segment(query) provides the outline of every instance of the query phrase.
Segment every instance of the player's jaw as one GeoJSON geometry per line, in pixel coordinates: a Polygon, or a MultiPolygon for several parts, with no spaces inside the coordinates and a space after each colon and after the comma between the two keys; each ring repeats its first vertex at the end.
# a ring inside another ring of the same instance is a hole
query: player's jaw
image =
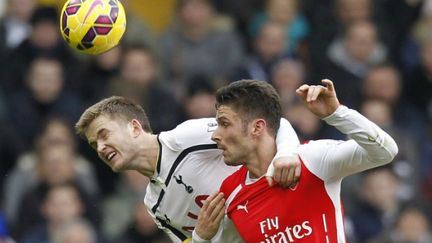
{"type": "Polygon", "coordinates": [[[224,159],[225,164],[232,166],[239,165],[239,163],[237,161],[235,154],[233,152],[235,151],[230,151],[232,150],[227,147],[228,146],[224,146],[219,143],[218,144],[218,148],[222,150],[224,152],[222,152],[224,159]]]}
{"type": "Polygon", "coordinates": [[[121,152],[120,152],[114,148],[110,147],[106,147],[108,148],[104,151],[99,153],[99,157],[109,166],[110,166],[113,171],[116,172],[122,171],[125,164],[124,159],[121,152]]]}

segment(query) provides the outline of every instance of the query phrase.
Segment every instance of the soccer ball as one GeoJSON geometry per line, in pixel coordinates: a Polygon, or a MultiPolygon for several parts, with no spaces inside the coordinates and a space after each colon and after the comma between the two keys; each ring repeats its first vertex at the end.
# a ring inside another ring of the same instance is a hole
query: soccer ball
{"type": "Polygon", "coordinates": [[[61,13],[60,24],[60,31],[63,38],[70,46],[84,53],[96,55],[105,52],[118,45],[126,29],[126,17],[124,9],[119,0],[67,0],[64,5],[61,13]]]}

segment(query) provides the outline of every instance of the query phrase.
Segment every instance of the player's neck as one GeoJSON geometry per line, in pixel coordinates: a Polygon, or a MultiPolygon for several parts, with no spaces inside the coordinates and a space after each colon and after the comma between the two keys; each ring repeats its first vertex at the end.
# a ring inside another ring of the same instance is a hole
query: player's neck
{"type": "Polygon", "coordinates": [[[246,165],[250,173],[251,178],[259,178],[265,174],[270,164],[276,153],[276,144],[274,138],[270,137],[265,137],[260,140],[248,164],[246,165]]]}
{"type": "Polygon", "coordinates": [[[157,135],[151,134],[147,135],[149,136],[145,136],[144,141],[142,141],[142,145],[137,158],[139,162],[138,162],[136,170],[142,174],[150,178],[152,177],[155,171],[159,154],[159,144],[157,140],[157,135]]]}

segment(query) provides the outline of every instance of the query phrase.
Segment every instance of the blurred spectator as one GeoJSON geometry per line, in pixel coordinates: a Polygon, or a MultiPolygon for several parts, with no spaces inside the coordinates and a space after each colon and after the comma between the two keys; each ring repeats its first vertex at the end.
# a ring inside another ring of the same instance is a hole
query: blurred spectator
{"type": "Polygon", "coordinates": [[[234,19],[236,28],[242,36],[244,44],[247,44],[247,50],[248,52],[252,49],[248,40],[250,36],[248,29],[249,24],[251,19],[256,15],[256,13],[263,9],[265,5],[265,1],[259,0],[238,0],[234,1],[230,0],[213,0],[214,5],[219,12],[228,14],[230,17],[234,19]]]}
{"type": "Polygon", "coordinates": [[[271,73],[273,84],[278,92],[279,93],[282,105],[288,104],[292,102],[296,99],[296,89],[301,86],[301,84],[305,83],[306,77],[306,71],[303,63],[297,60],[290,59],[282,60],[275,65],[271,73]]]}
{"type": "Polygon", "coordinates": [[[328,129],[324,126],[322,121],[312,113],[297,99],[297,100],[292,101],[289,105],[285,104],[282,112],[283,116],[288,119],[296,131],[300,141],[302,142],[306,142],[310,140],[314,140],[326,138],[342,139],[341,135],[333,129],[328,129]]]}
{"type": "Polygon", "coordinates": [[[416,108],[406,102],[401,95],[402,87],[402,77],[398,70],[393,66],[389,64],[382,64],[372,68],[371,68],[365,77],[362,94],[364,99],[376,99],[384,101],[391,107],[391,111],[395,121],[395,125],[402,129],[409,131],[420,143],[424,139],[425,135],[423,131],[425,127],[421,117],[416,108]]]}
{"type": "Polygon", "coordinates": [[[285,29],[284,34],[284,51],[292,53],[297,53],[300,42],[307,38],[309,31],[309,27],[306,18],[301,14],[298,0],[267,0],[264,11],[259,13],[251,20],[249,28],[252,38],[255,38],[259,33],[263,25],[268,22],[273,22],[281,25],[285,29]]]}
{"type": "Polygon", "coordinates": [[[399,177],[400,183],[398,191],[398,198],[405,201],[413,199],[418,195],[420,187],[421,177],[421,170],[418,145],[418,142],[413,134],[403,129],[397,125],[390,105],[383,100],[371,99],[363,102],[360,109],[360,112],[387,132],[394,138],[399,147],[399,151],[392,163],[394,173],[399,177]]]}
{"type": "Polygon", "coordinates": [[[292,102],[289,106],[284,109],[285,114],[282,116],[288,119],[293,127],[296,131],[298,137],[301,142],[306,142],[306,141],[318,139],[318,134],[322,126],[321,121],[312,113],[306,108],[304,106],[300,101],[292,102]]]}
{"type": "Polygon", "coordinates": [[[149,27],[146,22],[142,21],[132,10],[128,0],[122,0],[121,3],[123,4],[127,17],[127,24],[126,28],[127,30],[124,35],[122,39],[122,43],[130,45],[131,44],[140,44],[150,46],[155,49],[156,45],[156,41],[154,35],[149,27]]]}
{"type": "MultiPolygon", "coordinates": [[[[419,110],[419,114],[426,123],[426,128],[411,127],[415,133],[420,133],[425,136],[428,140],[420,142],[419,147],[421,151],[421,176],[425,178],[424,183],[424,190],[423,194],[428,200],[432,202],[432,193],[430,189],[432,185],[432,98],[431,94],[432,86],[432,34],[430,26],[432,26],[432,11],[427,19],[429,27],[425,30],[427,34],[424,38],[420,40],[419,63],[412,71],[405,74],[403,89],[407,102],[419,110]]],[[[427,5],[432,6],[432,2],[427,0],[427,5]]]]}
{"type": "Polygon", "coordinates": [[[59,60],[45,57],[38,57],[31,62],[26,77],[26,88],[23,89],[11,95],[8,101],[10,110],[9,117],[14,127],[21,137],[26,142],[26,149],[30,149],[32,140],[34,141],[35,136],[42,125],[44,119],[51,115],[55,115],[63,117],[72,124],[77,120],[82,109],[82,105],[78,96],[71,91],[65,88],[65,78],[63,68],[59,60]]]}
{"type": "Polygon", "coordinates": [[[322,57],[325,55],[325,50],[331,41],[338,36],[346,32],[347,28],[355,22],[364,21],[372,21],[376,27],[379,38],[388,49],[388,53],[391,59],[398,57],[401,43],[409,31],[412,24],[418,17],[420,8],[423,1],[413,0],[378,1],[368,0],[339,0],[333,1],[329,0],[323,1],[303,0],[302,5],[311,24],[311,34],[309,40],[309,44],[312,62],[315,68],[320,66],[323,61],[322,57]]]}
{"type": "Polygon", "coordinates": [[[38,155],[38,164],[37,168],[39,180],[26,192],[19,204],[18,215],[15,226],[17,237],[18,238],[38,222],[42,221],[42,216],[39,209],[40,209],[46,194],[52,186],[67,184],[74,184],[80,194],[81,200],[83,204],[86,215],[92,222],[96,222],[98,217],[98,211],[94,209],[96,200],[94,195],[85,190],[74,169],[73,163],[75,158],[72,148],[66,145],[55,145],[39,148],[38,155]]]}
{"type": "Polygon", "coordinates": [[[46,147],[61,146],[65,146],[69,147],[75,151],[73,158],[73,166],[80,185],[91,195],[98,195],[99,189],[92,165],[79,154],[76,151],[75,137],[69,124],[65,121],[58,117],[51,117],[46,119],[43,126],[35,140],[32,150],[22,154],[17,161],[15,166],[5,181],[4,190],[7,196],[4,200],[5,210],[7,216],[8,222],[14,226],[17,215],[18,208],[24,194],[38,183],[39,179],[38,170],[38,151],[46,147]]]}
{"type": "Polygon", "coordinates": [[[415,23],[421,16],[422,7],[426,1],[420,0],[398,0],[396,1],[371,1],[374,6],[374,18],[379,30],[381,40],[385,43],[388,48],[390,57],[395,63],[400,63],[399,59],[401,55],[401,48],[405,39],[410,33],[415,23]]]}
{"type": "Polygon", "coordinates": [[[30,230],[23,231],[26,233],[21,242],[26,243],[34,243],[55,242],[55,238],[66,224],[70,223],[83,217],[85,210],[84,202],[77,188],[71,184],[58,184],[48,189],[42,198],[42,204],[39,204],[41,212],[45,221],[41,220],[37,221],[38,223],[30,230]]]}
{"type": "Polygon", "coordinates": [[[387,55],[386,47],[380,43],[376,31],[376,27],[373,23],[366,21],[360,21],[352,24],[348,27],[343,37],[339,39],[335,39],[329,47],[327,51],[327,56],[328,60],[322,63],[316,81],[324,77],[332,79],[342,92],[338,93],[338,97],[341,103],[354,108],[358,107],[360,100],[360,93],[362,86],[361,80],[366,76],[370,68],[386,61],[387,55]]]}
{"type": "Polygon", "coordinates": [[[144,46],[140,45],[134,45],[125,48],[121,58],[120,75],[111,81],[109,85],[108,94],[125,96],[135,100],[143,106],[147,113],[152,124],[152,128],[155,133],[174,128],[180,121],[181,117],[181,106],[176,100],[173,93],[162,85],[161,81],[158,76],[157,63],[151,50],[144,46]]]}
{"type": "Polygon", "coordinates": [[[0,20],[0,57],[3,58],[13,49],[19,45],[24,40],[30,35],[31,31],[30,19],[36,6],[36,0],[8,0],[1,2],[6,2],[6,11],[4,16],[0,20]]]}
{"type": "Polygon", "coordinates": [[[0,242],[3,243],[15,243],[15,242],[10,236],[8,230],[7,222],[6,219],[0,209],[0,242]]]}
{"type": "Polygon", "coordinates": [[[34,12],[31,18],[31,27],[30,36],[26,39],[16,48],[11,52],[7,58],[3,60],[1,68],[3,69],[2,73],[4,82],[3,82],[6,92],[14,92],[23,88],[24,84],[24,75],[35,58],[41,57],[50,58],[54,58],[61,61],[65,71],[66,77],[75,73],[78,67],[76,60],[70,51],[72,51],[61,38],[58,27],[59,23],[57,9],[50,7],[38,7],[34,12]]]}
{"type": "Polygon", "coordinates": [[[2,158],[2,162],[0,164],[0,203],[8,196],[3,190],[4,190],[3,186],[5,182],[9,175],[8,174],[13,167],[18,156],[23,152],[25,147],[17,132],[6,119],[0,117],[0,157],[2,158]]]}
{"type": "Polygon", "coordinates": [[[399,215],[396,222],[395,226],[389,230],[385,232],[375,239],[369,243],[427,243],[432,242],[432,230],[430,220],[427,216],[428,212],[420,207],[416,206],[407,206],[399,215]]]}
{"type": "Polygon", "coordinates": [[[373,3],[369,0],[336,0],[335,3],[335,8],[336,16],[341,24],[346,26],[358,21],[367,20],[372,18],[373,14],[373,3]]]}
{"type": "MultiPolygon", "coordinates": [[[[421,42],[420,59],[420,64],[411,72],[407,75],[404,86],[406,97],[409,103],[413,104],[421,113],[425,119],[432,121],[432,98],[431,94],[432,86],[432,77],[431,79],[432,71],[432,32],[429,32],[430,36],[426,38],[421,42]]],[[[432,23],[432,16],[431,21],[432,23]]]]}
{"type": "MultiPolygon", "coordinates": [[[[430,139],[428,140],[425,126],[422,117],[412,105],[403,100],[401,95],[402,87],[402,82],[401,77],[397,69],[390,65],[380,65],[370,70],[364,82],[364,95],[365,99],[375,99],[383,101],[388,105],[391,118],[390,133],[399,144],[400,150],[398,155],[395,160],[395,170],[402,179],[405,189],[401,196],[405,199],[409,199],[414,197],[418,194],[420,185],[431,175],[431,159],[430,148],[431,144],[430,139]]],[[[416,96],[426,95],[429,98],[429,95],[425,93],[417,93],[416,96]]],[[[385,113],[381,111],[375,113],[383,116],[385,113]]]]}
{"type": "Polygon", "coordinates": [[[149,243],[167,243],[171,242],[167,235],[160,229],[157,226],[153,220],[146,207],[143,203],[137,203],[134,208],[134,216],[133,222],[128,229],[123,235],[117,242],[120,243],[140,243],[144,242],[149,243]]]}
{"type": "Polygon", "coordinates": [[[173,25],[172,29],[164,33],[160,41],[160,51],[162,60],[169,80],[176,82],[183,82],[196,75],[204,75],[212,78],[216,80],[224,80],[232,74],[235,68],[239,66],[243,58],[243,49],[238,36],[232,28],[218,25],[218,19],[215,13],[213,5],[210,0],[179,0],[177,10],[177,23],[173,25]]]}
{"type": "Polygon", "coordinates": [[[404,41],[401,46],[402,52],[399,58],[400,65],[404,73],[406,73],[409,75],[414,75],[417,70],[424,62],[424,56],[423,51],[425,51],[424,47],[431,38],[432,16],[432,1],[428,0],[424,0],[419,12],[419,17],[413,25],[408,34],[404,37],[404,41]]]}
{"type": "Polygon", "coordinates": [[[72,84],[80,95],[83,101],[87,105],[91,105],[103,98],[107,92],[107,87],[110,79],[111,79],[118,75],[119,71],[120,63],[120,59],[122,52],[122,46],[118,46],[106,52],[95,56],[91,56],[90,64],[83,66],[83,73],[81,78],[72,84]]]}
{"type": "Polygon", "coordinates": [[[208,78],[202,76],[198,76],[191,79],[188,84],[186,94],[183,99],[183,103],[185,112],[185,119],[194,119],[208,117],[215,117],[215,110],[214,106],[215,102],[215,88],[212,83],[208,78]]]}
{"type": "Polygon", "coordinates": [[[54,243],[95,243],[100,242],[98,239],[97,234],[93,226],[88,222],[82,219],[78,219],[71,222],[65,223],[59,231],[54,237],[54,243]]]}
{"type": "Polygon", "coordinates": [[[5,4],[3,0],[0,4],[0,17],[2,17],[3,16],[5,11],[4,12],[5,5],[4,7],[5,4]]]}
{"type": "Polygon", "coordinates": [[[274,66],[278,62],[285,57],[290,57],[289,53],[284,51],[285,39],[284,41],[285,32],[284,28],[279,24],[271,22],[267,22],[261,26],[258,33],[253,41],[253,52],[244,63],[234,74],[231,80],[250,79],[263,80],[272,83],[271,72],[274,66]]]}
{"type": "Polygon", "coordinates": [[[325,1],[303,0],[302,3],[304,7],[305,13],[309,20],[311,29],[310,36],[308,41],[311,61],[314,69],[319,67],[323,61],[325,63],[326,50],[332,41],[340,35],[346,32],[347,27],[355,22],[370,20],[373,14],[372,4],[372,0],[329,0],[325,1]]]}
{"type": "Polygon", "coordinates": [[[322,121],[312,114],[301,102],[297,97],[296,93],[296,89],[304,83],[307,83],[306,71],[303,63],[298,60],[292,59],[283,59],[275,64],[275,65],[271,72],[273,83],[280,96],[281,104],[282,104],[283,116],[289,120],[295,129],[301,141],[305,142],[309,140],[314,140],[322,138],[343,138],[338,131],[333,128],[323,125],[322,121]]]}
{"type": "Polygon", "coordinates": [[[121,173],[120,180],[117,182],[115,192],[104,200],[102,204],[102,230],[107,239],[110,240],[118,239],[123,232],[126,231],[128,226],[133,222],[135,206],[138,203],[143,204],[143,199],[145,195],[147,185],[149,182],[148,178],[135,171],[126,171],[121,173]]]}
{"type": "Polygon", "coordinates": [[[8,98],[4,92],[2,87],[1,76],[0,78],[0,158],[2,158],[2,163],[0,163],[0,202],[3,201],[4,194],[3,191],[3,186],[5,178],[7,178],[8,173],[13,166],[17,158],[25,149],[25,143],[22,139],[18,132],[14,128],[11,123],[8,116],[9,113],[7,104],[8,98]]]}
{"type": "Polygon", "coordinates": [[[343,67],[348,72],[358,77],[363,77],[371,66],[381,63],[386,60],[387,54],[386,47],[380,42],[376,27],[372,22],[364,21],[358,21],[348,26],[344,36],[340,39],[335,39],[328,50],[328,56],[333,62],[343,67]]]}
{"type": "Polygon", "coordinates": [[[355,209],[350,218],[354,225],[355,234],[359,242],[365,242],[377,236],[382,232],[390,228],[396,220],[398,214],[402,203],[398,200],[397,193],[399,185],[399,180],[390,167],[386,166],[387,167],[380,167],[373,170],[367,171],[362,174],[360,192],[361,202],[355,209]]]}

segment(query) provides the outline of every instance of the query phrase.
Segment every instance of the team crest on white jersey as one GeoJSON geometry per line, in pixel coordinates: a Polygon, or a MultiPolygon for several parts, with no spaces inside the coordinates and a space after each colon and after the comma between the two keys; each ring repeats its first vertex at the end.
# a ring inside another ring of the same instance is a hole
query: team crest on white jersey
{"type": "Polygon", "coordinates": [[[206,125],[208,126],[207,131],[210,132],[214,132],[217,128],[218,124],[215,122],[210,122],[206,125]]]}
{"type": "Polygon", "coordinates": [[[247,202],[243,205],[237,205],[237,210],[244,210],[247,214],[248,212],[247,207],[248,201],[245,201],[247,202]]]}

